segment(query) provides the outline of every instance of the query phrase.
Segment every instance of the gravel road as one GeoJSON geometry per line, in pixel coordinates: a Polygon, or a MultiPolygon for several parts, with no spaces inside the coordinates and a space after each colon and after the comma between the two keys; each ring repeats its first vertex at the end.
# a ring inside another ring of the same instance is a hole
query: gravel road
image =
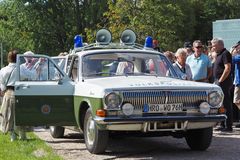
{"type": "Polygon", "coordinates": [[[106,159],[104,160],[119,159],[139,159],[143,159],[184,160],[197,160],[195,159],[203,160],[238,160],[240,156],[239,148],[240,144],[240,129],[234,129],[234,132],[228,133],[214,132],[213,140],[211,145],[207,151],[191,151],[188,147],[184,139],[178,139],[170,137],[138,138],[128,138],[110,139],[108,148],[105,154],[99,155],[90,154],[86,149],[83,137],[75,131],[65,130],[65,134],[64,138],[58,139],[52,138],[50,134],[48,129],[36,128],[34,132],[39,137],[45,141],[50,146],[55,150],[55,152],[67,160],[99,160],[106,159]]]}

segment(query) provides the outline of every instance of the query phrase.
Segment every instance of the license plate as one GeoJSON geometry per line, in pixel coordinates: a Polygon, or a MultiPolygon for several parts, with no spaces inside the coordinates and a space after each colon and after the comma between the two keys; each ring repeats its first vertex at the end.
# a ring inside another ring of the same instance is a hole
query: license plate
{"type": "Polygon", "coordinates": [[[183,104],[181,103],[177,103],[175,104],[152,104],[144,105],[144,112],[147,113],[161,113],[176,112],[182,112],[183,110],[183,104]]]}

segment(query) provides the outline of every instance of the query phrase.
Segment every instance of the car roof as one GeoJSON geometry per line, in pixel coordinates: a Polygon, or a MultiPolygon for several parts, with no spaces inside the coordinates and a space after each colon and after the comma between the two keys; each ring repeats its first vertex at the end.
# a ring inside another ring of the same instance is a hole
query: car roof
{"type": "Polygon", "coordinates": [[[90,54],[98,53],[117,52],[121,53],[125,52],[130,53],[141,53],[152,54],[156,54],[160,55],[159,54],[163,55],[163,53],[156,51],[152,49],[146,49],[130,48],[93,48],[95,49],[85,50],[72,50],[74,51],[70,54],[76,54],[80,56],[84,56],[90,54]]]}

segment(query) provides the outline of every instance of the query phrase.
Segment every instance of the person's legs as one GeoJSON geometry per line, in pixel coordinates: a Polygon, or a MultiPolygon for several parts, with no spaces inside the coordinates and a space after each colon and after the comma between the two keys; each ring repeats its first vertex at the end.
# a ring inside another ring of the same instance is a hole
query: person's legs
{"type": "Polygon", "coordinates": [[[15,100],[15,98],[12,90],[8,90],[10,91],[7,91],[8,95],[8,99],[7,103],[9,108],[9,123],[8,126],[9,124],[10,137],[12,143],[15,139],[16,141],[17,136],[15,131],[14,116],[15,100]]]}
{"type": "Polygon", "coordinates": [[[16,130],[18,131],[19,135],[19,139],[22,140],[26,140],[27,138],[25,128],[24,126],[16,126],[16,130]]]}
{"type": "Polygon", "coordinates": [[[26,134],[25,129],[24,127],[19,127],[19,139],[22,140],[26,140],[27,138],[26,134]]]}
{"type": "Polygon", "coordinates": [[[234,91],[234,97],[233,101],[238,108],[239,110],[240,108],[240,90],[239,86],[235,86],[234,91]]]}
{"type": "Polygon", "coordinates": [[[10,139],[12,143],[14,140],[16,140],[16,136],[17,137],[15,132],[14,131],[13,129],[11,132],[10,130],[10,139]]]}
{"type": "Polygon", "coordinates": [[[233,117],[233,111],[231,98],[230,93],[230,89],[231,89],[230,85],[226,84],[228,83],[224,83],[220,85],[222,86],[221,87],[222,89],[224,94],[224,98],[223,105],[226,110],[227,119],[226,122],[226,130],[228,131],[232,131],[233,117]]]}
{"type": "MultiPolygon", "coordinates": [[[[238,121],[240,116],[239,114],[240,106],[240,87],[239,86],[235,86],[234,91],[234,96],[233,100],[234,104],[238,107],[237,116],[238,114],[237,118],[238,116],[238,121]]],[[[240,128],[240,124],[238,124],[234,127],[240,128]]]]}
{"type": "Polygon", "coordinates": [[[2,132],[6,134],[6,133],[10,132],[10,140],[13,141],[16,139],[16,135],[14,131],[14,108],[13,108],[15,104],[14,100],[15,100],[13,96],[12,98],[13,92],[14,91],[7,90],[4,95],[1,109],[2,117],[1,127],[0,128],[2,132]]]}

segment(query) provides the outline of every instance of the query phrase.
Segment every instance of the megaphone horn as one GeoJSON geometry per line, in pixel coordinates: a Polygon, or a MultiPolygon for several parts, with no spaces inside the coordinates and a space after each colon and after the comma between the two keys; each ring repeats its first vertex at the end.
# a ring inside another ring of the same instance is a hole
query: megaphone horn
{"type": "Polygon", "coordinates": [[[127,29],[123,31],[121,35],[121,40],[120,38],[121,42],[122,43],[123,43],[127,45],[131,45],[135,43],[136,39],[136,35],[134,31],[130,29],[127,29]]]}
{"type": "Polygon", "coordinates": [[[97,31],[96,36],[96,41],[97,43],[105,45],[110,43],[112,39],[112,36],[109,30],[105,29],[101,29],[97,31]]]}

